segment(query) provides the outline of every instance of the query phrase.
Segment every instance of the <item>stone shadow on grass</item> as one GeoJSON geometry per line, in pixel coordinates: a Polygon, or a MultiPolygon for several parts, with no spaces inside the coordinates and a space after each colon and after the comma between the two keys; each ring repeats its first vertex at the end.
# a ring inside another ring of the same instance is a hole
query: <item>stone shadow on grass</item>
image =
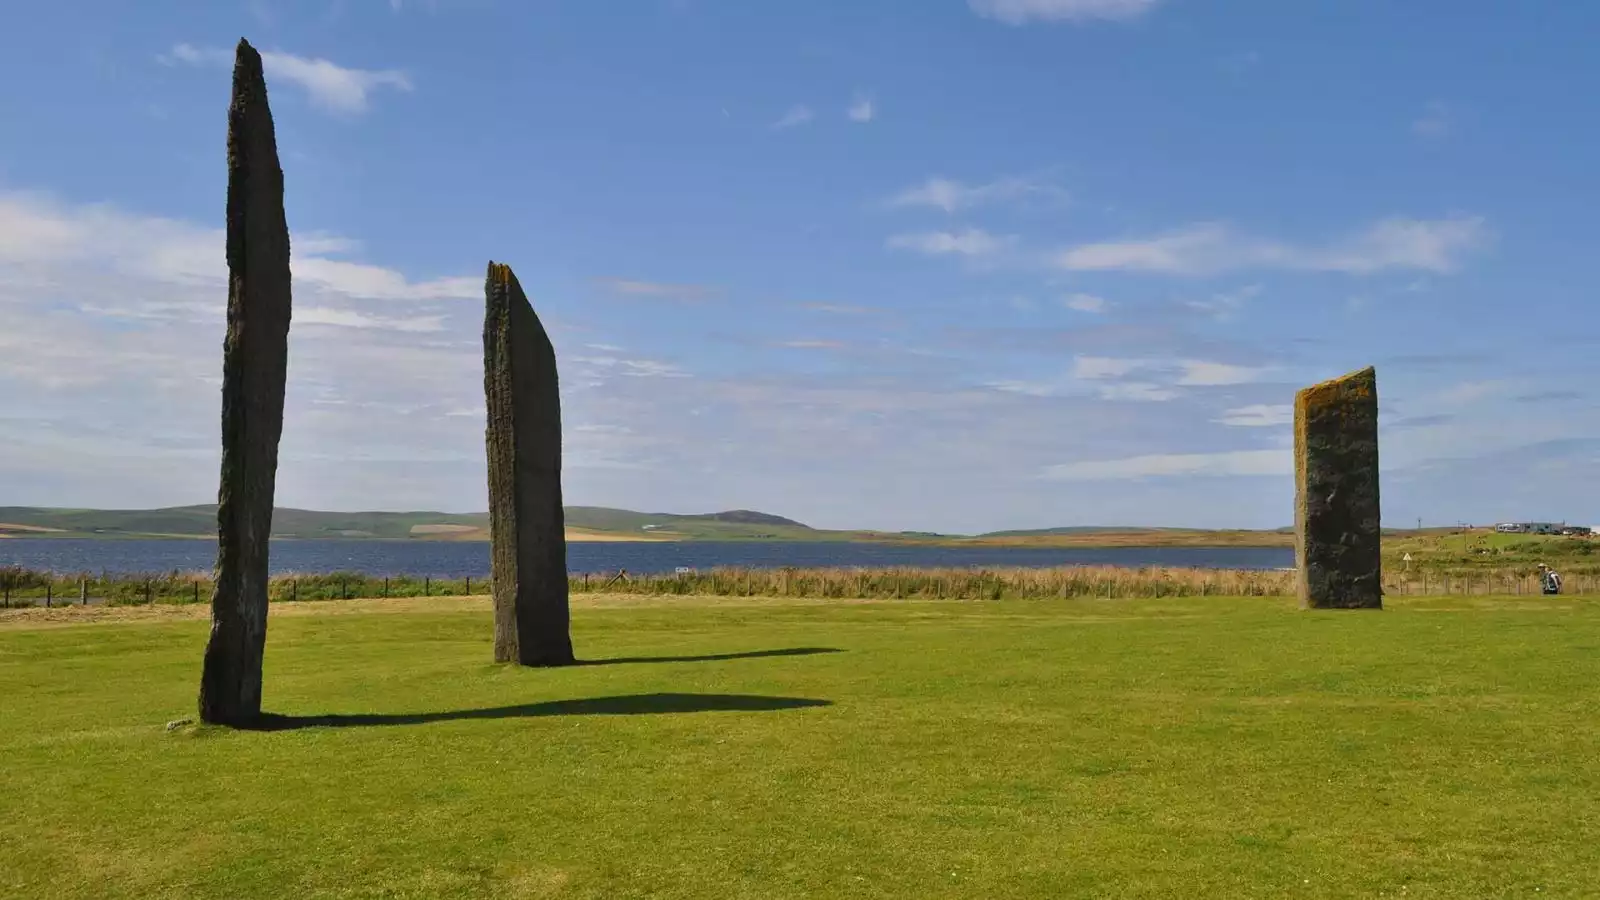
{"type": "Polygon", "coordinates": [[[586,666],[653,663],[685,663],[816,655],[843,652],[840,648],[824,647],[796,647],[787,648],[717,654],[676,656],[652,656],[624,657],[588,660],[578,660],[575,665],[586,666]]]}
{"type": "Polygon", "coordinates": [[[264,713],[246,729],[250,730],[277,731],[319,727],[357,727],[415,725],[449,721],[577,715],[625,715],[709,712],[722,711],[753,712],[832,706],[832,701],[808,698],[726,694],[653,693],[564,700],[488,708],[404,714],[334,714],[315,716],[294,716],[264,713]]]}

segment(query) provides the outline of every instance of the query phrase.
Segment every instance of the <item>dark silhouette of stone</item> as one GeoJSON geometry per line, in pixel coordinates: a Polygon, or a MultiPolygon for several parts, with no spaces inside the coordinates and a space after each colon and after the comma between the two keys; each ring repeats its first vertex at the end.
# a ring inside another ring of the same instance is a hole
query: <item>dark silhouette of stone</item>
{"type": "Polygon", "coordinates": [[[204,722],[238,725],[251,723],[261,714],[262,670],[267,621],[268,541],[271,531],[279,441],[282,429],[291,302],[290,246],[283,201],[283,181],[259,53],[242,39],[236,50],[232,100],[229,108],[226,252],[230,277],[223,370],[221,475],[218,498],[218,550],[212,606],[212,627],[205,653],[199,703],[199,716],[204,722]]]}
{"type": "Polygon", "coordinates": [[[1378,430],[1378,407],[1375,370],[1371,367],[1300,390],[1295,405],[1296,544],[1297,590],[1303,608],[1379,609],[1382,605],[1378,430]]]}
{"type": "Polygon", "coordinates": [[[535,666],[573,664],[561,480],[561,427],[557,369],[554,348],[509,266],[492,262],[488,265],[484,334],[487,449],[496,661],[535,666]]]}

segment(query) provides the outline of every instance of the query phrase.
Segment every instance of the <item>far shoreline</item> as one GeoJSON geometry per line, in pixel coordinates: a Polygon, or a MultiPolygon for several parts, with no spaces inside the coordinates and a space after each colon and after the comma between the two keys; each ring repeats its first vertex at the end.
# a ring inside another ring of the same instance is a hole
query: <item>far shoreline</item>
{"type": "MultiPolygon", "coordinates": [[[[568,528],[565,537],[568,543],[674,543],[823,544],[830,543],[941,547],[1027,548],[1167,548],[1178,547],[1202,549],[1248,548],[1292,548],[1294,535],[1282,532],[1155,530],[1134,529],[1073,534],[1011,536],[927,536],[872,532],[827,534],[805,539],[781,534],[769,538],[741,536],[711,538],[668,532],[641,534],[568,528]]],[[[113,542],[132,540],[216,540],[215,533],[75,532],[62,530],[11,532],[0,529],[0,540],[89,540],[113,542]]],[[[294,541],[440,543],[487,543],[489,538],[485,530],[474,529],[469,533],[428,533],[402,537],[355,535],[273,535],[272,542],[294,541]]]]}

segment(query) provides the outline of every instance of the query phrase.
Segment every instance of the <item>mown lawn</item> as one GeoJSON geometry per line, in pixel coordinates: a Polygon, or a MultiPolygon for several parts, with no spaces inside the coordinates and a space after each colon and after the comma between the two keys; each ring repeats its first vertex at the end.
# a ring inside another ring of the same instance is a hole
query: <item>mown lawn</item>
{"type": "Polygon", "coordinates": [[[1600,897],[1600,602],[1542,598],[1397,600],[1386,612],[1303,613],[1282,600],[1206,600],[730,604],[713,600],[575,609],[575,642],[581,656],[611,663],[541,671],[492,666],[487,605],[421,601],[310,604],[272,619],[266,701],[293,728],[248,732],[163,725],[192,714],[206,621],[171,618],[67,625],[11,614],[0,618],[0,896],[25,898],[876,897],[1600,897]]]}

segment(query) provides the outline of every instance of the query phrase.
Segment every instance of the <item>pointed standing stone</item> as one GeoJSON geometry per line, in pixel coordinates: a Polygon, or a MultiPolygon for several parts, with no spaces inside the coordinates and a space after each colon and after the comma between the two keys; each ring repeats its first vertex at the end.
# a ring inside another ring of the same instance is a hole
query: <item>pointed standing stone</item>
{"type": "Polygon", "coordinates": [[[212,628],[205,653],[198,711],[203,722],[246,725],[260,715],[267,616],[268,542],[271,530],[279,442],[282,428],[291,304],[290,247],[283,201],[283,181],[259,53],[242,39],[237,48],[229,115],[226,250],[229,284],[222,395],[222,449],[218,517],[219,541],[212,601],[212,628]]]}
{"type": "Polygon", "coordinates": [[[533,666],[562,665],[574,662],[569,629],[569,601],[561,481],[561,422],[556,360],[553,346],[508,265],[488,263],[484,336],[487,449],[496,661],[533,666]]]}
{"type": "Polygon", "coordinates": [[[1382,608],[1379,481],[1378,410],[1375,370],[1371,367],[1303,389],[1295,397],[1296,540],[1297,591],[1303,608],[1382,608]]]}

